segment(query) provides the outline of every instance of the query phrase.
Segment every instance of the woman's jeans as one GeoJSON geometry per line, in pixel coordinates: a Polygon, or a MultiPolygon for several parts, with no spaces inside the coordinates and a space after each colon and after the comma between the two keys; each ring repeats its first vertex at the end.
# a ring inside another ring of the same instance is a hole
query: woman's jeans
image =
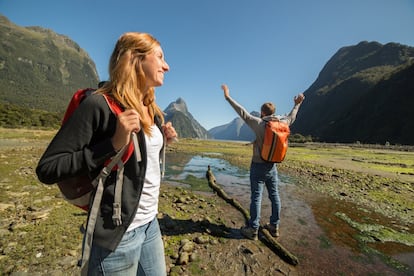
{"type": "Polygon", "coordinates": [[[157,218],[147,224],[125,233],[120,243],[114,252],[93,244],[89,264],[89,270],[88,275],[117,275],[121,276],[144,275],[166,275],[166,267],[164,253],[164,247],[160,230],[157,218]]]}
{"type": "Polygon", "coordinates": [[[275,225],[279,225],[280,211],[281,207],[279,194],[278,187],[279,180],[277,171],[276,164],[272,163],[260,163],[252,162],[250,169],[251,194],[250,211],[250,215],[249,226],[255,229],[258,229],[260,224],[261,204],[263,191],[265,184],[267,189],[269,198],[271,202],[271,209],[270,224],[275,225]]]}

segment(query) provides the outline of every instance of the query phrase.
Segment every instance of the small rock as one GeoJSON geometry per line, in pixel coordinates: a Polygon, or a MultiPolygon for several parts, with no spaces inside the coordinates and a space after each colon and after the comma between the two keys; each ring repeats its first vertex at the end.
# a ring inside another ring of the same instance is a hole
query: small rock
{"type": "Polygon", "coordinates": [[[175,260],[179,258],[179,254],[176,252],[175,252],[171,254],[170,257],[171,258],[175,260]]]}
{"type": "Polygon", "coordinates": [[[28,220],[37,220],[46,219],[48,217],[50,210],[43,210],[45,211],[41,211],[31,212],[25,215],[25,219],[28,220]]]}
{"type": "Polygon", "coordinates": [[[66,267],[72,266],[76,266],[78,261],[77,258],[75,258],[71,256],[67,256],[65,257],[61,260],[59,262],[60,265],[66,267]]]}
{"type": "Polygon", "coordinates": [[[10,231],[5,229],[0,229],[0,238],[2,239],[7,236],[10,235],[10,231]]]}
{"type": "Polygon", "coordinates": [[[190,255],[189,260],[191,262],[193,262],[198,260],[198,255],[194,252],[190,255]]]}
{"type": "Polygon", "coordinates": [[[209,242],[210,240],[208,236],[200,236],[196,237],[194,241],[198,244],[204,244],[209,242]]]}
{"type": "Polygon", "coordinates": [[[169,275],[172,276],[178,275],[177,276],[182,274],[183,272],[182,268],[179,266],[174,266],[172,267],[171,267],[169,275]]]}
{"type": "Polygon", "coordinates": [[[14,204],[0,203],[0,211],[4,211],[10,208],[11,209],[15,207],[15,206],[14,204]]]}
{"type": "Polygon", "coordinates": [[[191,241],[188,239],[182,239],[180,242],[180,244],[181,246],[191,241]]]}
{"type": "Polygon", "coordinates": [[[181,248],[180,249],[181,252],[192,252],[194,248],[194,243],[190,241],[186,242],[188,243],[183,244],[181,248]]]}
{"type": "Polygon", "coordinates": [[[210,242],[210,244],[215,245],[217,245],[219,242],[215,239],[211,239],[210,242]]]}
{"type": "Polygon", "coordinates": [[[68,253],[68,255],[74,257],[78,255],[78,251],[76,250],[69,250],[68,253]]]}
{"type": "Polygon", "coordinates": [[[185,203],[186,201],[187,200],[183,197],[180,197],[176,199],[175,202],[176,203],[185,203]]]}
{"type": "Polygon", "coordinates": [[[182,252],[179,257],[178,262],[177,260],[177,264],[181,265],[185,265],[189,263],[189,256],[188,252],[182,252]]]}

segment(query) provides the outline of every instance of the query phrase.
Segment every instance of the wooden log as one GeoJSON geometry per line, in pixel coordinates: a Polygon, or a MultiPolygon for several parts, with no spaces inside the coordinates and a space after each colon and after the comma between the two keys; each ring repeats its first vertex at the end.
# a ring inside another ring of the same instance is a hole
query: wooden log
{"type": "Polygon", "coordinates": [[[259,230],[263,235],[268,243],[267,245],[283,259],[290,264],[294,265],[296,266],[299,262],[296,256],[291,253],[278,242],[277,241],[270,233],[266,228],[260,227],[259,230]]]}
{"type": "MultiPolygon", "coordinates": [[[[298,260],[296,256],[295,256],[286,249],[271,235],[267,229],[260,227],[259,230],[260,234],[265,237],[265,244],[273,251],[277,254],[283,259],[290,264],[294,265],[298,265],[298,260]]],[[[248,211],[244,208],[242,206],[238,201],[228,196],[224,190],[216,183],[215,177],[211,170],[209,165],[206,173],[206,177],[208,181],[208,184],[217,194],[219,196],[234,207],[241,212],[244,217],[246,222],[249,220],[250,216],[248,211]]]]}
{"type": "Polygon", "coordinates": [[[206,173],[206,178],[207,176],[209,186],[216,192],[218,196],[219,196],[238,210],[242,213],[244,217],[246,222],[247,222],[250,217],[249,212],[236,200],[228,196],[224,190],[219,186],[216,184],[216,180],[209,166],[208,165],[208,169],[206,173]]]}

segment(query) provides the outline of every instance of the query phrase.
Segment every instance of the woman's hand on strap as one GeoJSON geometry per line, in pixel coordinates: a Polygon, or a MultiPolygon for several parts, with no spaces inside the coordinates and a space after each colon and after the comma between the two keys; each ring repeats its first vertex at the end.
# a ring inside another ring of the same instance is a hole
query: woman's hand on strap
{"type": "Polygon", "coordinates": [[[141,128],[140,117],[139,113],[136,110],[130,109],[118,114],[117,119],[116,130],[114,135],[111,139],[113,147],[117,151],[121,150],[125,145],[129,144],[132,131],[133,132],[139,132],[141,128]]]}
{"type": "Polygon", "coordinates": [[[174,127],[173,127],[171,122],[166,122],[162,127],[164,134],[165,138],[166,136],[167,143],[169,143],[173,142],[178,141],[177,134],[177,133],[174,127]]]}

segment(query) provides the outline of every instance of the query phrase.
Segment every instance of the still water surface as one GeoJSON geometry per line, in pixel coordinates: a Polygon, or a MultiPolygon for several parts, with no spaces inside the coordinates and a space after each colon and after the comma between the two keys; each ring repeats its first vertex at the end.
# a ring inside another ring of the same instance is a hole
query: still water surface
{"type": "MultiPolygon", "coordinates": [[[[289,234],[284,237],[284,242],[290,246],[291,250],[302,257],[301,261],[302,265],[318,266],[318,262],[314,262],[315,255],[327,261],[321,264],[321,272],[330,260],[336,263],[340,260],[343,266],[362,265],[358,270],[362,272],[362,266],[369,270],[366,262],[373,266],[384,266],[383,271],[386,275],[388,270],[396,272],[387,264],[380,258],[389,258],[388,262],[398,261],[404,267],[402,275],[414,275],[414,246],[402,244],[398,242],[383,242],[379,241],[367,242],[361,242],[361,234],[358,229],[353,228],[350,223],[339,218],[337,214],[342,214],[360,223],[376,225],[380,224],[385,227],[395,227],[395,222],[388,218],[369,212],[351,203],[338,200],[314,192],[298,185],[291,179],[279,173],[280,182],[279,187],[282,204],[281,224],[283,230],[289,234]],[[377,251],[375,261],[364,251],[368,249],[377,251]],[[356,265],[355,262],[356,258],[360,258],[356,265]]],[[[204,180],[209,165],[218,183],[228,195],[236,199],[248,210],[250,193],[249,176],[249,171],[243,170],[230,164],[226,160],[222,159],[220,154],[212,154],[208,156],[177,154],[168,154],[165,180],[171,182],[179,182],[184,180],[190,175],[204,180]]],[[[262,223],[265,223],[270,214],[270,203],[265,189],[262,202],[262,223]]],[[[403,231],[409,230],[412,234],[412,228],[407,228],[403,231]]]]}

